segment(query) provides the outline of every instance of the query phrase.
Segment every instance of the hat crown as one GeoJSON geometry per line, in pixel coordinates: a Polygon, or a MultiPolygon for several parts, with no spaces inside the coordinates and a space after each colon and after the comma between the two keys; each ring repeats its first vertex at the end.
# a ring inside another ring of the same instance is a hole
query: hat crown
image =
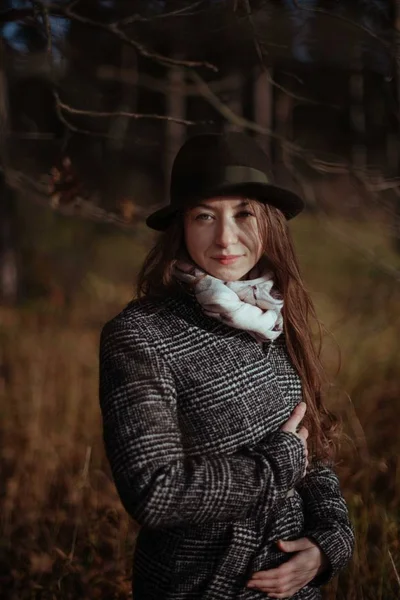
{"type": "Polygon", "coordinates": [[[175,159],[171,174],[171,192],[178,185],[180,176],[187,177],[189,173],[208,174],[218,171],[227,166],[241,166],[256,169],[264,173],[271,179],[269,161],[267,156],[257,143],[249,136],[240,132],[231,132],[224,134],[201,134],[188,139],[180,149],[175,159]]]}

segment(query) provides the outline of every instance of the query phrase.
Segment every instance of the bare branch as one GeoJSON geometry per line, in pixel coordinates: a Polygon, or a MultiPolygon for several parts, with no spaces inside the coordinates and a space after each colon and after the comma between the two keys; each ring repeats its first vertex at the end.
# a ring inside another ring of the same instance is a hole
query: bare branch
{"type": "Polygon", "coordinates": [[[201,124],[210,124],[210,122],[205,121],[201,122],[186,120],[164,115],[155,114],[135,113],[123,111],[118,111],[106,112],[77,109],[61,101],[57,93],[55,93],[55,97],[60,108],[65,111],[71,114],[86,116],[97,118],[127,117],[134,119],[147,119],[168,121],[189,126],[201,124]]]}
{"type": "Polygon", "coordinates": [[[199,76],[195,71],[188,71],[188,76],[195,82],[200,93],[227,121],[239,127],[248,128],[259,133],[264,133],[270,135],[274,135],[274,131],[262,127],[253,122],[248,120],[243,117],[238,115],[231,110],[228,106],[224,104],[212,90],[205,80],[199,76]]]}
{"type": "Polygon", "coordinates": [[[309,156],[304,151],[303,158],[305,158],[307,163],[316,171],[322,174],[344,174],[348,173],[352,170],[352,166],[350,162],[346,161],[335,162],[325,161],[321,159],[309,156]]]}
{"type": "Polygon", "coordinates": [[[151,59],[161,64],[168,66],[177,66],[194,68],[197,67],[204,67],[218,73],[218,68],[210,63],[203,61],[196,61],[182,60],[170,58],[151,51],[144,45],[130,37],[126,33],[119,29],[118,24],[105,24],[82,16],[67,9],[66,9],[64,14],[69,18],[94,28],[101,29],[114,35],[123,42],[132,46],[144,57],[151,59]]]}
{"type": "Polygon", "coordinates": [[[389,43],[384,40],[372,30],[349,18],[337,13],[331,12],[325,9],[318,7],[306,7],[298,0],[292,0],[297,9],[302,11],[316,13],[320,14],[327,17],[336,19],[347,24],[354,28],[361,30],[369,36],[376,40],[392,55],[391,46],[389,43]]]}
{"type": "Polygon", "coordinates": [[[259,41],[254,23],[250,0],[244,0],[248,19],[252,29],[254,43],[260,64],[265,74],[268,81],[275,87],[287,95],[300,102],[315,105],[322,105],[339,110],[341,106],[326,103],[322,103],[316,100],[294,93],[274,80],[271,76],[270,71],[265,64],[264,57],[265,53],[261,47],[260,41],[259,41]]]}
{"type": "Polygon", "coordinates": [[[199,93],[229,122],[237,127],[254,131],[260,134],[267,135],[275,139],[279,140],[284,147],[293,154],[300,155],[304,158],[306,152],[305,149],[290,141],[286,138],[271,129],[262,126],[237,114],[220,100],[216,94],[212,90],[208,84],[198,73],[193,70],[188,70],[188,76],[196,83],[199,93]]]}
{"type": "MultiPolygon", "coordinates": [[[[86,135],[111,139],[116,137],[106,133],[89,130],[78,127],[66,119],[62,111],[77,115],[95,118],[111,118],[120,117],[136,119],[146,119],[159,120],[173,122],[188,126],[199,124],[211,124],[208,122],[199,123],[195,121],[186,120],[164,115],[135,113],[126,111],[93,111],[74,108],[67,104],[62,102],[56,90],[53,81],[53,94],[55,101],[57,114],[61,121],[69,130],[86,135]]],[[[37,2],[42,10],[42,15],[45,25],[47,40],[48,58],[51,68],[52,66],[51,26],[50,26],[47,7],[44,6],[43,2],[37,2]]]]}
{"type": "MultiPolygon", "coordinates": [[[[119,27],[119,23],[103,23],[78,14],[72,11],[69,7],[65,7],[62,12],[67,17],[76,21],[94,28],[101,29],[114,35],[123,42],[132,46],[143,56],[167,66],[183,66],[191,68],[200,67],[204,67],[216,72],[218,72],[218,68],[214,65],[208,62],[202,61],[190,61],[174,59],[151,51],[144,45],[130,37],[123,31],[119,27]]],[[[50,4],[48,9],[52,10],[54,5],[50,4]]]]}
{"type": "MultiPolygon", "coordinates": [[[[260,134],[267,135],[279,141],[287,152],[300,156],[304,159],[312,166],[318,163],[317,159],[309,155],[304,148],[288,140],[288,139],[269,128],[264,127],[237,114],[220,100],[216,94],[212,90],[206,81],[195,71],[189,69],[188,75],[196,84],[199,92],[226,120],[237,127],[254,131],[260,134]]],[[[337,169],[337,172],[348,172],[343,163],[326,163],[326,169],[328,165],[333,169],[337,169]]]]}
{"type": "MultiPolygon", "coordinates": [[[[91,19],[73,11],[72,7],[76,5],[75,1],[66,6],[60,6],[52,2],[48,3],[42,2],[45,9],[50,15],[65,17],[93,28],[100,29],[116,37],[124,43],[134,47],[142,56],[155,61],[166,66],[178,66],[192,68],[198,68],[203,67],[218,73],[218,67],[206,61],[194,61],[171,58],[152,51],[143,44],[127,35],[124,31],[121,30],[118,22],[114,23],[105,23],[91,19]]],[[[32,9],[11,9],[0,14],[0,23],[18,20],[22,20],[33,16],[32,9]]]]}
{"type": "Polygon", "coordinates": [[[388,552],[390,559],[399,587],[400,589],[400,576],[395,564],[391,553],[389,549],[388,552]]]}
{"type": "Polygon", "coordinates": [[[131,223],[116,213],[109,212],[99,206],[92,200],[88,200],[80,197],[76,197],[73,203],[66,205],[52,203],[47,191],[46,185],[40,185],[35,181],[22,172],[9,169],[7,169],[6,178],[8,185],[18,192],[20,192],[38,205],[48,208],[64,216],[79,217],[92,221],[111,224],[125,230],[133,230],[137,228],[138,223],[143,221],[147,215],[148,211],[145,211],[142,207],[135,205],[135,218],[131,223]]]}
{"type": "Polygon", "coordinates": [[[125,18],[118,21],[113,24],[120,26],[128,25],[137,22],[147,22],[162,19],[174,17],[181,17],[194,16],[204,11],[191,12],[196,8],[203,4],[203,0],[200,0],[188,6],[166,13],[159,15],[155,15],[151,17],[144,17],[140,15],[136,14],[125,18]]]}
{"type": "MultiPolygon", "coordinates": [[[[187,73],[195,84],[195,88],[190,92],[193,93],[197,90],[211,106],[228,121],[236,126],[254,131],[260,134],[267,135],[279,141],[285,152],[292,156],[297,156],[315,171],[321,174],[329,174],[334,175],[354,173],[354,169],[351,163],[338,156],[336,160],[323,160],[314,156],[312,152],[280,135],[268,128],[263,127],[254,122],[236,114],[220,100],[209,84],[200,77],[197,72],[189,69],[187,73]]],[[[154,118],[162,120],[177,122],[184,125],[205,124],[211,124],[207,122],[193,122],[162,115],[142,115],[133,113],[119,112],[110,113],[106,112],[85,111],[71,107],[58,99],[59,116],[66,126],[73,131],[89,135],[101,137],[111,137],[106,134],[81,129],[66,120],[62,110],[71,114],[79,114],[95,117],[109,117],[121,115],[134,118],[154,118]]],[[[400,179],[385,179],[382,175],[378,176],[376,171],[367,169],[363,171],[358,170],[358,177],[362,179],[367,189],[372,192],[400,188],[400,179]]],[[[167,91],[161,83],[157,88],[160,91],[167,91]]],[[[216,89],[222,88],[226,81],[224,80],[216,89]]]]}
{"type": "Polygon", "coordinates": [[[381,173],[380,175],[373,179],[374,183],[370,182],[369,185],[369,190],[377,192],[386,191],[392,189],[400,189],[400,178],[395,178],[383,180],[381,173]]]}
{"type": "MultiPolygon", "coordinates": [[[[157,78],[142,71],[139,72],[136,85],[164,94],[174,93],[177,89],[170,80],[157,78]]],[[[121,68],[111,65],[100,65],[97,70],[98,79],[116,81],[123,83],[131,83],[134,72],[132,69],[127,69],[121,68]]],[[[231,75],[227,75],[223,78],[206,83],[215,94],[224,92],[230,88],[235,77],[231,75]]],[[[185,92],[186,96],[197,96],[199,92],[197,85],[191,85],[185,81],[185,92]]]]}
{"type": "Polygon", "coordinates": [[[57,93],[53,90],[53,94],[56,100],[55,105],[57,115],[60,120],[65,126],[69,130],[73,132],[85,135],[92,137],[101,138],[112,139],[113,136],[109,134],[101,132],[96,132],[92,130],[84,129],[76,126],[66,119],[62,111],[62,109],[57,99],[57,93]]]}
{"type": "Polygon", "coordinates": [[[50,23],[49,16],[49,12],[45,4],[42,0],[32,0],[34,9],[35,12],[35,7],[38,7],[43,23],[44,28],[47,42],[47,51],[49,62],[52,66],[52,36],[50,23]]]}

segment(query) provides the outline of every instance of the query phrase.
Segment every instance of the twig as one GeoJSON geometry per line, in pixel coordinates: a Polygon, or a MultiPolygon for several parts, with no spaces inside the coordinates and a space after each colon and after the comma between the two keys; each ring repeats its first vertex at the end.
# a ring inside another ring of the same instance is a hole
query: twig
{"type": "MultiPolygon", "coordinates": [[[[180,120],[174,117],[159,115],[143,115],[132,113],[117,112],[109,113],[97,113],[94,111],[81,111],[68,106],[68,111],[73,113],[78,110],[78,114],[88,114],[88,116],[97,117],[108,117],[121,115],[130,116],[137,118],[150,118],[167,121],[173,121],[190,126],[195,125],[210,124],[210,122],[196,122],[180,120]]],[[[56,100],[55,109],[60,120],[67,128],[67,129],[73,132],[92,137],[108,139],[115,139],[116,136],[112,134],[104,132],[86,129],[75,125],[68,120],[64,115],[62,111],[64,108],[56,100]]]]}
{"type": "MultiPolygon", "coordinates": [[[[55,96],[59,107],[63,110],[71,114],[86,116],[97,118],[127,117],[134,119],[148,119],[170,121],[189,126],[194,125],[198,125],[200,122],[177,118],[166,115],[135,113],[124,111],[94,111],[74,108],[60,100],[59,95],[55,92],[55,96]]],[[[211,124],[208,122],[202,122],[200,124],[211,124]]]]}
{"type": "Polygon", "coordinates": [[[89,472],[90,460],[91,460],[92,448],[91,446],[87,446],[86,450],[84,466],[82,470],[82,475],[81,473],[82,478],[82,482],[81,484],[83,488],[86,485],[88,477],[89,472]]]}
{"type": "Polygon", "coordinates": [[[193,16],[198,13],[192,12],[194,13],[188,12],[194,9],[203,4],[203,0],[197,1],[199,2],[194,2],[192,5],[177,9],[168,13],[164,13],[160,15],[155,15],[151,17],[144,17],[140,15],[136,14],[125,18],[115,22],[114,24],[119,26],[123,26],[131,24],[135,22],[147,22],[162,19],[174,17],[182,17],[193,16]]]}
{"type": "Polygon", "coordinates": [[[84,487],[87,485],[92,448],[91,446],[87,446],[86,450],[85,461],[81,476],[80,488],[81,490],[80,495],[79,516],[76,520],[73,532],[73,536],[70,553],[69,553],[68,557],[71,562],[74,557],[75,552],[78,530],[81,519],[83,492],[84,487]]]}
{"type": "Polygon", "coordinates": [[[344,174],[349,173],[352,169],[351,165],[348,161],[337,162],[333,162],[327,161],[314,157],[310,157],[305,161],[317,172],[323,174],[344,174]]]}
{"type": "Polygon", "coordinates": [[[388,552],[395,574],[399,586],[400,588],[400,577],[395,564],[391,553],[389,549],[388,552]]]}
{"type": "Polygon", "coordinates": [[[218,97],[211,89],[207,82],[199,75],[194,71],[189,70],[188,75],[197,85],[198,90],[203,97],[227,120],[231,123],[240,127],[247,128],[257,132],[276,136],[272,130],[263,127],[243,117],[238,115],[222,102],[218,97]]]}

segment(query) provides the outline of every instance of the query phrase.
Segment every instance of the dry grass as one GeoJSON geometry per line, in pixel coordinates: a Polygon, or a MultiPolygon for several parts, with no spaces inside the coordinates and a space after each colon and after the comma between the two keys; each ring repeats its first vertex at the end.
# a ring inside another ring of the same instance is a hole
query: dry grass
{"type": "MultiPolygon", "coordinates": [[[[1,402],[0,439],[1,497],[0,596],[7,599],[128,598],[130,593],[130,573],[135,531],[118,500],[103,452],[100,417],[97,394],[98,378],[97,352],[100,322],[118,309],[112,302],[96,311],[100,301],[92,296],[93,305],[86,297],[84,317],[81,309],[67,314],[53,314],[39,310],[5,310],[1,312],[0,398],[1,402]]],[[[313,245],[320,243],[321,253],[307,252],[311,221],[295,232],[305,273],[324,321],[334,333],[341,348],[343,365],[339,383],[350,395],[351,401],[337,394],[332,401],[344,417],[347,431],[355,445],[344,450],[345,459],[339,468],[344,490],[356,529],[357,547],[353,560],[346,571],[325,591],[328,600],[388,600],[400,597],[399,565],[400,561],[400,439],[398,422],[400,389],[399,365],[400,291],[390,278],[382,276],[348,250],[333,245],[322,231],[313,230],[313,245]]],[[[326,362],[333,365],[336,349],[332,343],[327,343],[326,362]]],[[[129,294],[128,288],[119,288],[121,306],[129,294]]],[[[101,288],[99,277],[89,280],[101,288]]],[[[388,250],[384,259],[391,258],[388,250]]]]}
{"type": "Polygon", "coordinates": [[[129,593],[128,571],[133,539],[131,528],[116,496],[103,453],[99,410],[97,399],[97,359],[98,331],[70,326],[32,315],[16,313],[6,316],[14,321],[2,330],[3,354],[2,421],[1,442],[1,466],[6,485],[1,508],[1,541],[2,547],[1,584],[7,598],[127,598],[129,593]]]}

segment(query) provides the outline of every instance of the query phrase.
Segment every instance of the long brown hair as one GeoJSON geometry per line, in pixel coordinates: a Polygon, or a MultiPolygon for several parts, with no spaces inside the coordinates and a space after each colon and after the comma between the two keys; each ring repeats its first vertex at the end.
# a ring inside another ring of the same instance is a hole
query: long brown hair
{"type": "MultiPolygon", "coordinates": [[[[261,257],[269,266],[274,274],[277,287],[283,296],[284,304],[283,311],[284,331],[288,353],[294,367],[301,378],[303,398],[307,405],[307,409],[304,424],[309,431],[308,448],[313,459],[334,459],[338,435],[338,421],[323,404],[323,390],[328,383],[320,357],[322,345],[322,329],[309,293],[303,283],[291,236],[286,219],[281,211],[271,205],[263,204],[256,200],[248,199],[249,205],[256,215],[263,253],[261,257]],[[313,333],[317,338],[317,346],[314,342],[313,333]]],[[[160,297],[173,293],[180,287],[173,274],[173,267],[178,258],[188,257],[184,236],[184,215],[180,213],[160,236],[146,257],[137,278],[136,294],[139,301],[149,297],[160,297]]]]}

